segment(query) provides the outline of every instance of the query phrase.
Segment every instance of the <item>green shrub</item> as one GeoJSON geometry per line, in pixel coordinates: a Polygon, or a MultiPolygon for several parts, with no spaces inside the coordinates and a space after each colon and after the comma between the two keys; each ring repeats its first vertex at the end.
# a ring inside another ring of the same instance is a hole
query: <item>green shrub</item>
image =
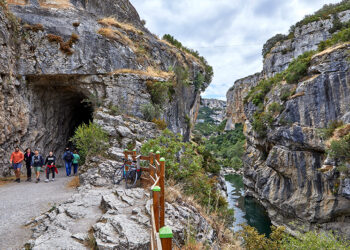
{"type": "Polygon", "coordinates": [[[82,123],[75,131],[74,136],[70,140],[76,147],[79,151],[80,156],[83,163],[85,162],[86,157],[101,153],[103,153],[107,148],[108,136],[106,132],[98,125],[94,123],[90,122],[89,124],[82,123]]]}
{"type": "Polygon", "coordinates": [[[344,125],[345,124],[341,121],[336,120],[334,121],[330,121],[327,127],[319,130],[320,134],[322,137],[322,138],[327,140],[328,139],[332,137],[335,130],[340,127],[344,125]]]}
{"type": "Polygon", "coordinates": [[[151,96],[151,101],[152,99],[153,104],[159,105],[161,106],[165,104],[168,99],[171,99],[173,91],[172,92],[173,84],[170,82],[159,82],[147,81],[147,89],[151,96]]]}
{"type": "Polygon", "coordinates": [[[350,28],[348,27],[334,34],[333,35],[331,38],[325,41],[322,41],[318,46],[318,51],[322,51],[337,44],[342,42],[346,42],[350,41],[350,28]]]}
{"type": "Polygon", "coordinates": [[[276,102],[274,102],[270,104],[268,108],[268,111],[274,113],[272,114],[278,113],[278,114],[280,113],[284,110],[284,106],[276,102]]]}
{"type": "Polygon", "coordinates": [[[185,194],[190,195],[194,195],[198,202],[203,206],[208,207],[208,210],[213,212],[216,211],[221,214],[223,219],[229,219],[232,215],[232,211],[228,207],[227,201],[221,197],[220,193],[216,186],[216,180],[208,177],[203,166],[204,166],[203,147],[194,144],[190,142],[183,142],[183,137],[179,134],[176,135],[167,129],[163,131],[162,135],[155,139],[151,139],[142,146],[141,151],[144,154],[148,154],[151,149],[155,151],[160,151],[161,156],[166,158],[165,166],[166,174],[166,179],[173,179],[174,181],[183,185],[185,194]]]}
{"type": "Polygon", "coordinates": [[[176,76],[176,82],[177,86],[189,86],[190,84],[189,76],[189,72],[188,69],[178,66],[177,65],[174,69],[174,72],[176,76]]]}
{"type": "Polygon", "coordinates": [[[349,134],[338,140],[335,140],[331,141],[330,147],[329,150],[329,155],[333,158],[338,159],[342,162],[346,162],[350,160],[350,134],[349,134]]]}
{"type": "Polygon", "coordinates": [[[346,10],[350,10],[350,3],[348,0],[344,0],[339,3],[335,4],[325,4],[321,9],[317,11],[312,15],[307,15],[303,20],[299,21],[296,25],[296,27],[300,27],[309,23],[316,21],[328,19],[330,18],[330,16],[346,10]]]}
{"type": "Polygon", "coordinates": [[[288,88],[283,88],[280,93],[280,97],[281,101],[285,102],[286,101],[287,101],[289,97],[293,95],[296,92],[288,88]]]}
{"type": "Polygon", "coordinates": [[[108,108],[109,108],[109,113],[112,115],[117,116],[115,115],[120,115],[121,113],[120,109],[118,109],[120,108],[116,106],[111,103],[110,104],[108,108]]]}
{"type": "Polygon", "coordinates": [[[342,29],[343,28],[343,24],[340,20],[337,14],[333,14],[332,17],[333,17],[332,28],[328,31],[332,34],[342,29]]]}
{"type": "Polygon", "coordinates": [[[198,73],[194,81],[194,85],[196,90],[203,90],[203,91],[205,90],[203,86],[205,79],[203,75],[204,74],[198,73]]]}
{"type": "Polygon", "coordinates": [[[273,77],[266,79],[261,80],[256,86],[249,91],[247,95],[244,99],[244,103],[247,103],[248,101],[252,101],[254,105],[258,106],[260,104],[264,102],[265,97],[271,90],[275,85],[283,80],[283,73],[278,73],[273,77]]]}
{"type": "Polygon", "coordinates": [[[309,51],[299,56],[290,63],[285,73],[285,78],[288,84],[296,84],[300,80],[307,75],[307,71],[310,65],[311,60],[312,56],[317,52],[313,51],[309,51]]]}
{"type": "MultiPolygon", "coordinates": [[[[188,48],[182,45],[182,43],[180,42],[172,36],[168,34],[163,35],[163,39],[167,41],[179,49],[188,53],[200,60],[200,61],[203,65],[205,69],[205,74],[204,81],[209,84],[212,80],[214,74],[212,66],[209,65],[206,59],[202,56],[200,56],[199,52],[188,48]]],[[[205,89],[203,84],[201,90],[204,91],[205,89]]]]}
{"type": "Polygon", "coordinates": [[[307,249],[313,250],[324,249],[333,249],[342,250],[349,249],[350,242],[343,240],[335,234],[331,232],[318,232],[311,231],[298,235],[298,238],[288,235],[284,235],[281,246],[281,249],[288,249],[292,250],[307,249]]]}
{"type": "Polygon", "coordinates": [[[151,103],[147,103],[149,104],[143,104],[141,107],[141,111],[143,115],[143,118],[147,121],[151,122],[154,118],[158,118],[160,114],[160,109],[158,105],[154,105],[151,103]]]}
{"type": "Polygon", "coordinates": [[[259,234],[256,229],[250,226],[244,225],[242,229],[239,233],[243,240],[243,245],[246,249],[250,250],[281,249],[295,250],[306,249],[314,250],[323,249],[337,249],[342,250],[349,249],[350,242],[339,238],[334,233],[330,232],[319,232],[310,231],[302,234],[300,233],[298,237],[294,237],[285,233],[285,227],[271,227],[272,231],[269,238],[259,234]]]}
{"type": "Polygon", "coordinates": [[[265,59],[266,56],[277,43],[288,39],[289,38],[285,35],[281,34],[277,34],[271,38],[263,45],[262,54],[265,59]]]}

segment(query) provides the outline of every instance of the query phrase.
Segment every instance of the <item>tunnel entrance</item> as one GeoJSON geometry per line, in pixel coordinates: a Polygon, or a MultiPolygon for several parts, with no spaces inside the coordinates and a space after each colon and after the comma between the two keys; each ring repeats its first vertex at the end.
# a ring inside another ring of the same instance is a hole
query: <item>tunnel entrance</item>
{"type": "Polygon", "coordinates": [[[76,128],[83,123],[88,123],[93,120],[93,107],[89,99],[90,93],[86,87],[82,88],[78,85],[71,82],[68,84],[61,81],[40,79],[36,81],[32,81],[29,86],[30,117],[29,134],[26,139],[27,145],[33,148],[38,148],[43,155],[47,155],[52,150],[58,159],[62,158],[65,147],[74,147],[69,140],[74,134],[76,128]]]}

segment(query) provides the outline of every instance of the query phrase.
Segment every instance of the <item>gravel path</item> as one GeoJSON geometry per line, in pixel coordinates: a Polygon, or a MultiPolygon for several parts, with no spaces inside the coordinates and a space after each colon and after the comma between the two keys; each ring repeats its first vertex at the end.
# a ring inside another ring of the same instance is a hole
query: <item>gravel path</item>
{"type": "Polygon", "coordinates": [[[71,197],[72,194],[75,193],[75,189],[67,188],[66,185],[73,177],[65,177],[64,169],[59,169],[59,173],[54,182],[44,183],[43,173],[42,175],[41,182],[37,184],[35,182],[27,183],[29,182],[13,183],[0,187],[0,250],[19,249],[28,241],[31,236],[31,231],[23,226],[27,221],[38,216],[42,213],[50,209],[55,203],[59,203],[64,201],[71,197]]]}

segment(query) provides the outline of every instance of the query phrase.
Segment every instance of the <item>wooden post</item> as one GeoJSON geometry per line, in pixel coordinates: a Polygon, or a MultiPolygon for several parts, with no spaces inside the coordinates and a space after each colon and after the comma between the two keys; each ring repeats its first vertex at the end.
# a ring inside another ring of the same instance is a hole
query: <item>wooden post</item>
{"type": "Polygon", "coordinates": [[[162,158],[160,160],[160,176],[159,183],[161,191],[160,196],[160,227],[164,227],[165,225],[165,191],[165,160],[166,159],[162,158]]]}
{"type": "Polygon", "coordinates": [[[136,157],[137,153],[135,148],[132,153],[132,157],[133,161],[136,161],[136,157]]]}
{"type": "Polygon", "coordinates": [[[159,220],[159,196],[161,189],[159,186],[155,186],[152,190],[153,200],[154,218],[156,227],[156,231],[159,232],[160,225],[159,220]]]}
{"type": "MultiPolygon", "coordinates": [[[[153,167],[154,163],[154,159],[153,150],[150,150],[149,157],[150,158],[149,161],[150,165],[152,165],[153,167]]],[[[155,170],[151,167],[149,167],[150,171],[150,176],[152,176],[155,180],[155,170]]]]}
{"type": "Polygon", "coordinates": [[[165,250],[171,250],[172,248],[172,240],[173,236],[172,229],[170,227],[166,226],[161,228],[160,228],[159,232],[159,236],[161,240],[162,245],[162,249],[165,250]]]}
{"type": "MultiPolygon", "coordinates": [[[[124,158],[127,162],[128,160],[128,155],[127,151],[129,150],[125,149],[124,152],[124,158]]],[[[125,167],[125,171],[128,171],[128,167],[126,165],[125,167]]]]}
{"type": "MultiPolygon", "coordinates": [[[[157,151],[156,154],[156,159],[159,163],[160,159],[160,151],[157,151]]],[[[154,165],[158,168],[156,168],[156,172],[159,177],[160,174],[160,170],[157,165],[154,165]]]]}

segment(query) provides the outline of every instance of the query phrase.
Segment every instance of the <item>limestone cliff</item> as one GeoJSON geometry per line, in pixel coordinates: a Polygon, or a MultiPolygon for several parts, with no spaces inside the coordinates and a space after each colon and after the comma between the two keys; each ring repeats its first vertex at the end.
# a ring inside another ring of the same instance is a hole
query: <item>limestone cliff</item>
{"type": "MultiPolygon", "coordinates": [[[[168,70],[178,68],[189,71],[189,75],[195,77],[199,74],[205,75],[205,65],[195,57],[159,39],[144,27],[134,7],[126,0],[91,1],[79,0],[10,0],[7,5],[5,1],[0,1],[0,38],[1,42],[0,63],[0,174],[7,174],[9,154],[15,145],[20,145],[23,149],[27,147],[38,148],[45,154],[51,149],[60,156],[76,126],[93,119],[94,113],[101,108],[106,108],[113,112],[119,112],[139,118],[143,118],[142,107],[146,104],[153,104],[152,94],[150,88],[154,82],[171,83],[169,90],[169,98],[163,100],[161,118],[165,119],[170,129],[189,137],[191,125],[188,121],[188,116],[193,123],[199,106],[200,92],[193,84],[188,85],[178,81],[175,72],[168,70]]],[[[203,82],[203,88],[210,83],[203,82]]],[[[189,82],[195,79],[188,78],[189,82]]]]}
{"type": "MultiPolygon", "coordinates": [[[[251,89],[257,85],[261,79],[266,79],[286,69],[292,60],[304,52],[316,49],[318,44],[331,36],[329,30],[332,26],[333,16],[328,19],[312,22],[306,25],[296,28],[294,32],[294,38],[277,43],[265,57],[263,71],[255,75],[237,81],[227,94],[228,101],[227,114],[228,122],[227,129],[232,128],[235,123],[245,123],[245,132],[247,139],[246,153],[244,163],[244,183],[247,190],[246,194],[255,197],[266,207],[273,224],[286,226],[291,233],[301,228],[305,230],[315,229],[334,230],[346,237],[350,237],[350,175],[338,171],[338,163],[327,156],[327,149],[325,140],[321,136],[319,129],[327,127],[331,121],[341,120],[345,123],[349,123],[350,102],[349,95],[350,86],[348,53],[350,46],[345,43],[316,54],[311,59],[305,77],[301,79],[295,84],[289,84],[283,81],[273,86],[263,98],[259,105],[246,97],[251,89]],[[273,117],[266,117],[268,125],[262,136],[253,128],[264,124],[257,122],[256,116],[269,113],[273,117]],[[290,93],[287,97],[283,97],[285,93],[290,93]]],[[[349,10],[337,14],[340,20],[344,22],[349,20],[349,10]]]]}
{"type": "MultiPolygon", "coordinates": [[[[200,108],[206,108],[210,109],[210,113],[208,118],[210,118],[215,122],[213,123],[219,124],[225,119],[226,115],[226,102],[221,100],[213,99],[201,99],[201,103],[200,108]]],[[[203,119],[197,119],[197,122],[202,122],[205,120],[203,119]]]]}

